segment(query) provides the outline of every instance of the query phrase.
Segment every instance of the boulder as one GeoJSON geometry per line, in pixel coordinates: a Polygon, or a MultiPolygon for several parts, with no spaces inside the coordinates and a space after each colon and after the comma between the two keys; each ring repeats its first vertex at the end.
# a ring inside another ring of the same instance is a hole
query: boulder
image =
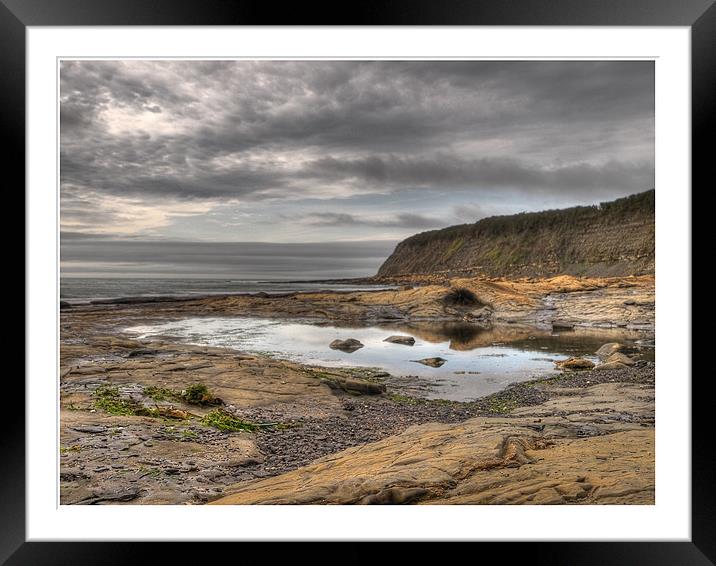
{"type": "Polygon", "coordinates": [[[383,340],[386,342],[403,345],[412,346],[415,344],[415,340],[412,336],[393,335],[383,340]]]}
{"type": "Polygon", "coordinates": [[[575,370],[585,370],[594,368],[595,364],[589,360],[582,358],[576,358],[572,357],[565,360],[555,362],[556,366],[562,369],[575,370]]]}
{"type": "Polygon", "coordinates": [[[600,347],[595,353],[600,360],[605,361],[616,353],[627,354],[637,352],[638,348],[633,346],[629,346],[621,343],[614,342],[610,343],[607,343],[600,347]]]}
{"type": "Polygon", "coordinates": [[[447,360],[439,357],[434,357],[430,358],[427,358],[419,360],[410,360],[424,365],[432,367],[437,368],[441,367],[447,360]]]}
{"type": "Polygon", "coordinates": [[[635,361],[628,356],[620,352],[616,352],[608,357],[606,360],[606,363],[618,363],[623,364],[627,366],[631,366],[635,364],[635,361]]]}
{"type": "Polygon", "coordinates": [[[607,343],[601,346],[595,353],[597,357],[601,360],[605,360],[613,354],[622,350],[623,346],[622,344],[615,342],[607,343]]]}
{"type": "Polygon", "coordinates": [[[340,350],[344,352],[351,353],[365,346],[359,341],[350,337],[349,339],[343,340],[337,339],[331,342],[329,346],[332,349],[340,350]]]}
{"type": "Polygon", "coordinates": [[[384,384],[374,383],[361,380],[346,378],[348,379],[343,380],[341,384],[342,388],[349,392],[371,395],[378,395],[386,392],[386,387],[384,384]]]}

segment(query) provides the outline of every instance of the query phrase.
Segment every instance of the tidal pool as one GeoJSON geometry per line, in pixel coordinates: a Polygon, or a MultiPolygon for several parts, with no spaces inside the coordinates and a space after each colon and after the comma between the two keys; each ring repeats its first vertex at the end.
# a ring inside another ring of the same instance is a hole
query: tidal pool
{"type": "Polygon", "coordinates": [[[378,368],[396,377],[413,378],[424,386],[419,393],[425,397],[463,401],[470,400],[504,389],[509,383],[556,374],[554,361],[573,356],[582,356],[596,362],[595,351],[606,342],[645,344],[638,355],[647,360],[654,360],[653,337],[640,332],[617,329],[591,329],[554,332],[546,329],[510,325],[487,328],[467,323],[441,322],[420,322],[407,324],[347,325],[242,317],[197,317],[151,325],[130,327],[125,331],[139,338],[169,337],[191,344],[227,347],[241,351],[261,353],[306,364],[329,367],[363,367],[378,368]],[[365,346],[352,354],[330,349],[329,345],[334,339],[358,339],[365,346]],[[392,335],[405,335],[415,337],[415,346],[408,346],[386,342],[385,338],[392,335]],[[414,361],[431,357],[441,357],[448,361],[440,368],[429,367],[414,361]]]}

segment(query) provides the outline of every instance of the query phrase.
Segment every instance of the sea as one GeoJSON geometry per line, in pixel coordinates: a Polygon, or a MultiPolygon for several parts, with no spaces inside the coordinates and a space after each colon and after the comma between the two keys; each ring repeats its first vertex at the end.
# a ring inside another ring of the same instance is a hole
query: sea
{"type": "Polygon", "coordinates": [[[295,281],[284,281],[232,279],[124,278],[89,278],[65,277],[60,279],[60,299],[71,304],[80,304],[98,300],[107,300],[138,297],[171,297],[186,298],[219,295],[257,293],[279,294],[292,292],[373,290],[391,288],[385,285],[355,284],[347,282],[295,281]]]}

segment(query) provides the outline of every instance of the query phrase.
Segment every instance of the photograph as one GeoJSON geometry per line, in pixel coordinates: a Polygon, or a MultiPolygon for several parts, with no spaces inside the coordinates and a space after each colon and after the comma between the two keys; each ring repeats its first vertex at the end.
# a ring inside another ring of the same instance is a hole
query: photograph
{"type": "Polygon", "coordinates": [[[656,295],[655,59],[577,58],[115,58],[57,57],[59,280],[58,465],[59,506],[256,505],[655,505],[656,295]]]}

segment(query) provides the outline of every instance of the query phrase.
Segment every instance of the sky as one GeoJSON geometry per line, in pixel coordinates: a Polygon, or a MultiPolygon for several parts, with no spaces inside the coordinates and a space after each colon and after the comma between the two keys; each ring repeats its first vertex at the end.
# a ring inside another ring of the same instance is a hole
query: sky
{"type": "Polygon", "coordinates": [[[81,60],[60,62],[60,203],[62,276],[141,277],[210,277],[296,279],[371,276],[400,240],[418,232],[477,221],[483,217],[596,203],[651,189],[654,185],[654,65],[643,61],[318,61],[81,60]]]}

